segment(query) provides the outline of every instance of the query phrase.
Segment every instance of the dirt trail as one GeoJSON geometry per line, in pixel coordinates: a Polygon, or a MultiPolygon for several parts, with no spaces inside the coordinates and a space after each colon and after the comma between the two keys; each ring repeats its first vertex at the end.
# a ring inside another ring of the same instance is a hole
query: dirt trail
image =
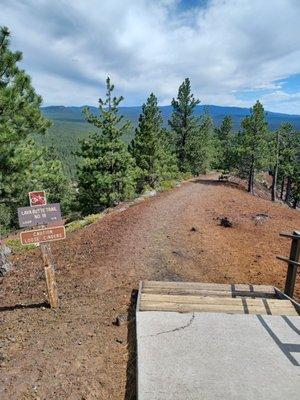
{"type": "MultiPolygon", "coordinates": [[[[57,267],[57,277],[61,306],[57,312],[45,308],[45,283],[38,250],[29,252],[21,256],[15,256],[16,269],[0,281],[0,399],[5,400],[37,399],[41,400],[68,399],[72,400],[113,399],[134,399],[134,354],[132,350],[134,322],[117,326],[113,324],[118,315],[129,311],[129,320],[134,309],[134,290],[141,279],[168,280],[196,280],[204,282],[270,284],[283,288],[286,266],[275,259],[275,255],[288,255],[290,240],[279,238],[278,233],[300,228],[300,213],[283,206],[252,196],[230,184],[220,183],[211,175],[177,188],[135,205],[123,212],[109,214],[97,223],[68,235],[67,240],[53,245],[53,252],[57,267]],[[221,228],[219,217],[227,216],[235,225],[231,228],[221,228]],[[266,217],[256,217],[264,213],[266,217]]],[[[296,294],[300,296],[299,281],[296,294]]]]}

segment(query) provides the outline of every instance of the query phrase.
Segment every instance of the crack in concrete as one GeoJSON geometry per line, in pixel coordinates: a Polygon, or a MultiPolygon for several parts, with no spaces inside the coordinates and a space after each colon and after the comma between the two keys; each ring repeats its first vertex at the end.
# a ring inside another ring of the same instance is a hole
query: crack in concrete
{"type": "Polygon", "coordinates": [[[159,332],[155,334],[143,336],[144,337],[153,337],[158,336],[162,334],[166,334],[171,333],[178,331],[183,330],[191,326],[195,318],[195,316],[194,312],[193,312],[191,317],[189,321],[184,325],[170,330],[159,332]]]}

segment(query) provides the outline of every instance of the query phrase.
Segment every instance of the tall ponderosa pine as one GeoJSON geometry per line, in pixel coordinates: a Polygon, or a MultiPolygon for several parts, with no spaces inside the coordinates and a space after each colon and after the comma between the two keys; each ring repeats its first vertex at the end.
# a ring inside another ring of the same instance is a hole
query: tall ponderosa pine
{"type": "Polygon", "coordinates": [[[195,108],[200,102],[199,100],[194,98],[194,96],[191,92],[190,80],[187,77],[184,82],[180,85],[176,101],[173,97],[172,103],[173,111],[169,124],[174,134],[175,138],[176,154],[177,152],[179,170],[184,172],[189,170],[187,160],[187,145],[189,139],[196,127],[197,123],[197,119],[193,115],[195,108]]]}
{"type": "Polygon", "coordinates": [[[118,115],[118,107],[123,97],[113,97],[114,86],[110,83],[110,78],[107,78],[106,83],[107,87],[106,100],[99,99],[99,116],[94,115],[87,107],[84,111],[87,121],[100,130],[90,134],[88,139],[81,141],[81,149],[77,154],[82,158],[82,162],[78,169],[78,186],[79,194],[78,196],[80,208],[84,213],[89,213],[94,212],[105,207],[113,205],[133,195],[135,187],[136,167],[133,159],[128,150],[128,147],[122,139],[122,136],[129,132],[130,122],[123,122],[123,116],[118,115]]]}
{"type": "Polygon", "coordinates": [[[261,103],[258,100],[251,110],[251,114],[242,121],[242,126],[243,130],[238,137],[239,141],[239,167],[246,172],[248,179],[248,191],[253,194],[254,190],[254,180],[256,171],[264,169],[268,165],[269,161],[268,129],[268,126],[265,117],[264,109],[261,103]]]}
{"type": "Polygon", "coordinates": [[[213,121],[211,117],[207,112],[196,122],[187,140],[186,147],[186,170],[190,172],[194,175],[198,175],[200,174],[207,173],[211,168],[216,155],[216,147],[214,131],[215,129],[213,121]]]}
{"type": "Polygon", "coordinates": [[[64,175],[55,175],[61,170],[57,163],[54,171],[49,165],[53,165],[53,160],[48,162],[45,158],[45,151],[37,146],[32,138],[32,134],[44,134],[50,124],[43,116],[40,110],[42,99],[35,92],[31,84],[30,77],[16,65],[22,58],[22,53],[9,50],[9,40],[10,34],[8,28],[4,27],[0,29],[0,209],[0,215],[5,215],[5,221],[0,221],[3,230],[16,223],[16,210],[18,206],[26,204],[28,190],[51,189],[59,191],[55,182],[63,182],[64,175]]]}
{"type": "Polygon", "coordinates": [[[233,156],[233,144],[234,140],[232,116],[225,116],[220,127],[217,128],[216,131],[218,142],[218,166],[219,168],[228,172],[232,169],[234,163],[233,156]]]}
{"type": "Polygon", "coordinates": [[[277,176],[283,183],[283,188],[286,181],[286,186],[285,201],[289,203],[296,198],[298,202],[299,175],[300,153],[300,133],[296,131],[290,123],[283,123],[277,131],[276,134],[276,140],[273,141],[275,166],[273,172],[272,199],[276,200],[277,182],[277,176]]]}
{"type": "Polygon", "coordinates": [[[170,179],[176,176],[177,171],[176,160],[171,152],[167,137],[167,132],[163,128],[163,120],[157,104],[157,98],[152,92],[147,101],[142,107],[142,113],[139,118],[139,124],[136,130],[135,137],[131,144],[131,153],[135,159],[138,170],[138,180],[137,185],[138,191],[142,191],[147,186],[153,188],[157,186],[164,180],[170,179]]]}

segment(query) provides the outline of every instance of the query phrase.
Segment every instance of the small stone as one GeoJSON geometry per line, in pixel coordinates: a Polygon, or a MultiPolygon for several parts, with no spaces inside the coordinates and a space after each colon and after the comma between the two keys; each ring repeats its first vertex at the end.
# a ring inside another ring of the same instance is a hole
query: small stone
{"type": "Polygon", "coordinates": [[[232,227],[233,225],[233,223],[226,217],[222,218],[221,217],[220,224],[220,225],[227,228],[228,227],[232,227]]]}
{"type": "Polygon", "coordinates": [[[118,315],[115,322],[115,325],[120,326],[126,323],[127,323],[128,319],[128,313],[124,313],[119,315],[118,315]]]}

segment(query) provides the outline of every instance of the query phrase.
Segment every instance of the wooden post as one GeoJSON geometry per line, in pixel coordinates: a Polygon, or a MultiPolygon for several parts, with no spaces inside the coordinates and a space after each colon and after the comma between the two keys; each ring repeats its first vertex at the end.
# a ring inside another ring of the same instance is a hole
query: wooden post
{"type": "Polygon", "coordinates": [[[285,287],[284,293],[288,295],[288,296],[292,298],[293,296],[296,279],[297,271],[298,264],[300,256],[300,232],[296,231],[294,231],[292,237],[292,241],[289,260],[292,262],[288,263],[288,268],[285,287]]]}
{"type": "Polygon", "coordinates": [[[55,278],[55,271],[54,266],[52,260],[51,246],[50,243],[41,243],[40,246],[41,249],[44,266],[46,280],[48,295],[49,300],[51,308],[58,308],[59,305],[57,289],[55,278]]]}

